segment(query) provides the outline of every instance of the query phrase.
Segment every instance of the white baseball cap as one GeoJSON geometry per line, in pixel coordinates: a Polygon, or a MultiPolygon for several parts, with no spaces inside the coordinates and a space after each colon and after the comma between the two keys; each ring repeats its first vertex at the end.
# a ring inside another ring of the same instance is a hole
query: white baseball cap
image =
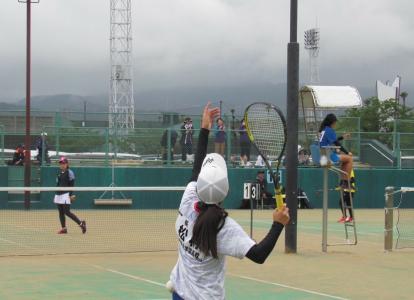
{"type": "Polygon", "coordinates": [[[197,182],[197,192],[199,199],[203,202],[207,204],[218,204],[222,202],[227,195],[229,188],[228,178],[227,171],[227,167],[225,162],[222,156],[216,153],[211,153],[206,156],[203,162],[202,166],[197,182]]]}

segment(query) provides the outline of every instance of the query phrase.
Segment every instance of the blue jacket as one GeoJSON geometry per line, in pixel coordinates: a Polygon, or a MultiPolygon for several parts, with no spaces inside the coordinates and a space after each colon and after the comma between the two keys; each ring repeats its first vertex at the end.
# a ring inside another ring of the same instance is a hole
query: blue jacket
{"type": "Polygon", "coordinates": [[[321,133],[320,142],[320,146],[322,147],[331,146],[335,144],[336,141],[337,143],[337,138],[335,130],[328,126],[327,125],[321,133]]]}

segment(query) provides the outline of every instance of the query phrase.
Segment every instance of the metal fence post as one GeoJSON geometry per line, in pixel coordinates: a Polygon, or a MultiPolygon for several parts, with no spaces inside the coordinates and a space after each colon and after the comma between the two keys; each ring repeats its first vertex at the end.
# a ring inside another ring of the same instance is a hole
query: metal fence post
{"type": "Polygon", "coordinates": [[[400,137],[400,133],[398,133],[400,132],[396,133],[396,150],[397,164],[397,168],[400,169],[401,169],[401,151],[400,142],[401,138],[400,137]]]}
{"type": "Polygon", "coordinates": [[[397,125],[396,120],[394,120],[393,123],[393,147],[394,155],[398,155],[396,153],[396,147],[397,141],[396,141],[397,125]]]}
{"type": "Polygon", "coordinates": [[[167,130],[167,150],[166,148],[167,152],[167,165],[170,165],[171,163],[171,158],[172,160],[171,153],[171,149],[172,145],[171,140],[171,129],[170,126],[167,130]]]}
{"type": "Polygon", "coordinates": [[[393,245],[393,222],[394,192],[394,188],[392,187],[386,187],[385,192],[385,216],[384,237],[384,250],[387,251],[392,251],[393,245]]]}
{"type": "Polygon", "coordinates": [[[43,167],[45,163],[45,158],[46,144],[44,138],[45,140],[45,138],[42,133],[41,138],[41,142],[42,152],[37,154],[41,156],[41,163],[43,167]]]}
{"type": "Polygon", "coordinates": [[[357,139],[358,137],[357,146],[358,156],[360,159],[361,155],[361,127],[361,121],[359,116],[358,119],[358,132],[357,139]]]}
{"type": "Polygon", "coordinates": [[[60,146],[60,132],[59,127],[60,129],[59,125],[57,128],[56,126],[56,153],[57,157],[59,156],[60,146]]]}
{"type": "Polygon", "coordinates": [[[323,214],[322,235],[322,250],[323,252],[327,252],[327,232],[328,212],[328,195],[329,191],[328,186],[328,175],[329,177],[328,171],[328,167],[324,167],[323,170],[323,214]]]}
{"type": "Polygon", "coordinates": [[[109,133],[109,128],[105,128],[105,163],[107,167],[109,164],[109,153],[110,149],[108,148],[110,148],[109,133]]]}
{"type": "Polygon", "coordinates": [[[0,127],[0,140],[1,154],[0,161],[1,159],[4,163],[5,161],[5,154],[4,147],[5,149],[4,138],[4,128],[2,127],[0,127]]]}
{"type": "MultiPolygon", "coordinates": [[[[230,126],[229,128],[231,128],[227,131],[226,136],[227,149],[226,150],[226,161],[228,164],[231,160],[232,142],[232,135],[234,131],[233,131],[230,126]]],[[[228,118],[229,117],[225,116],[226,122],[228,125],[228,118]]]]}

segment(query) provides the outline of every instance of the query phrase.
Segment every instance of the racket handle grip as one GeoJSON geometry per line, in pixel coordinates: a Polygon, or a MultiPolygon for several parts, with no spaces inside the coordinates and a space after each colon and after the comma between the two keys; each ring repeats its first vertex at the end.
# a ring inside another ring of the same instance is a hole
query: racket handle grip
{"type": "Polygon", "coordinates": [[[282,195],[279,193],[275,195],[276,201],[276,206],[279,210],[280,209],[284,206],[284,203],[282,195]]]}
{"type": "Polygon", "coordinates": [[[281,189],[279,185],[277,186],[279,187],[275,188],[275,197],[274,195],[276,202],[276,208],[281,209],[284,205],[284,203],[281,189]]]}

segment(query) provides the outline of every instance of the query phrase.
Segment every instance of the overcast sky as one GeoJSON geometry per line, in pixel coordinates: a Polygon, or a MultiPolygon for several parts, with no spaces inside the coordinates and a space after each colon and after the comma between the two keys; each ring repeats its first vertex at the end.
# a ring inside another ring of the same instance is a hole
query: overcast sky
{"type": "MultiPolygon", "coordinates": [[[[134,89],[139,91],[191,86],[243,86],[250,84],[282,83],[286,81],[286,51],[289,35],[289,0],[132,0],[134,68],[134,89]]],[[[375,79],[392,80],[398,74],[402,76],[403,89],[413,93],[409,95],[414,98],[414,17],[414,2],[407,0],[390,1],[386,0],[365,1],[359,0],[299,0],[299,18],[298,37],[301,44],[301,82],[306,82],[308,75],[308,55],[303,49],[303,31],[317,25],[321,29],[320,70],[321,84],[371,86],[374,94],[375,79]]],[[[33,89],[33,95],[70,93],[82,95],[104,94],[108,92],[109,80],[109,0],[42,0],[32,9],[33,89]]],[[[25,97],[25,6],[16,0],[1,0],[0,13],[0,100],[25,97]]]]}

